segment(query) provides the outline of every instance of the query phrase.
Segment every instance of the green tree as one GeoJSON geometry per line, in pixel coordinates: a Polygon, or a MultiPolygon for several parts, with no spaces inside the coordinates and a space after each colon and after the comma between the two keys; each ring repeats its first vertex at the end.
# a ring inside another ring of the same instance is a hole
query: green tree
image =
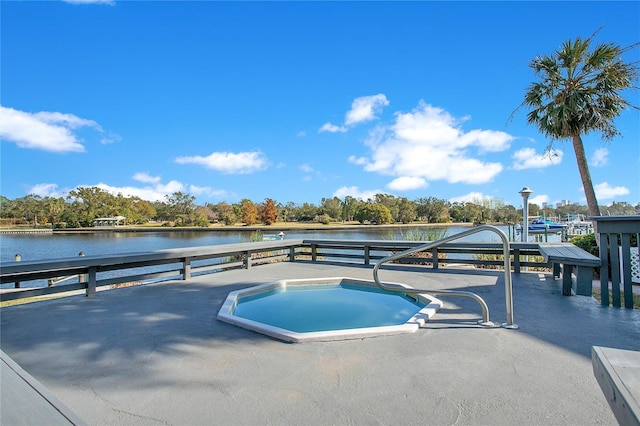
{"type": "Polygon", "coordinates": [[[610,215],[636,215],[636,208],[631,205],[630,203],[626,202],[613,202],[610,206],[605,207],[606,209],[606,213],[610,215]]]}
{"type": "Polygon", "coordinates": [[[73,207],[73,204],[63,211],[61,216],[60,221],[64,223],[66,228],[77,228],[81,226],[78,213],[73,207]]]}
{"type": "Polygon", "coordinates": [[[374,203],[383,205],[387,207],[390,212],[393,219],[396,220],[398,217],[398,212],[399,208],[398,207],[399,199],[392,195],[388,194],[376,194],[375,197],[374,203]]]}
{"type": "Polygon", "coordinates": [[[399,200],[398,207],[398,217],[395,219],[399,222],[406,224],[414,221],[417,217],[416,208],[415,203],[411,202],[405,196],[399,200]]]}
{"type": "Polygon", "coordinates": [[[296,216],[298,221],[307,221],[312,222],[318,215],[318,207],[311,203],[306,202],[299,206],[296,210],[296,216]]]}
{"type": "Polygon", "coordinates": [[[79,187],[74,190],[70,191],[67,199],[71,201],[71,206],[75,211],[76,217],[80,226],[86,227],[93,226],[94,219],[101,217],[110,216],[112,212],[111,208],[116,204],[114,196],[109,192],[98,187],[79,187]]]}
{"type": "Polygon", "coordinates": [[[520,223],[522,219],[522,214],[517,212],[516,208],[512,205],[507,205],[496,208],[494,217],[496,221],[506,224],[520,223]]]}
{"type": "Polygon", "coordinates": [[[146,223],[156,216],[156,211],[152,203],[149,202],[138,197],[132,197],[128,199],[130,207],[131,214],[131,218],[125,214],[122,216],[126,216],[129,223],[146,223]]]}
{"type": "Polygon", "coordinates": [[[558,206],[555,210],[557,215],[562,218],[566,218],[569,214],[580,214],[588,217],[588,208],[584,205],[580,205],[576,203],[572,203],[570,204],[562,205],[558,206]]]}
{"type": "Polygon", "coordinates": [[[285,222],[290,221],[297,207],[295,203],[290,201],[283,205],[282,206],[279,202],[277,206],[278,212],[278,216],[279,220],[285,222]]]}
{"type": "Polygon", "coordinates": [[[13,203],[7,197],[3,196],[0,195],[0,217],[5,218],[10,218],[14,216],[10,216],[10,208],[13,203]]]}
{"type": "Polygon", "coordinates": [[[54,229],[59,221],[65,209],[65,202],[63,198],[45,197],[43,200],[44,206],[44,210],[48,220],[48,221],[54,229]]]}
{"type": "Polygon", "coordinates": [[[218,220],[222,221],[226,225],[234,225],[237,221],[237,216],[235,210],[233,206],[225,202],[220,202],[214,206],[213,205],[213,209],[217,216],[218,220]]]}
{"type": "Polygon", "coordinates": [[[189,225],[194,222],[195,200],[195,196],[178,191],[170,195],[165,195],[165,200],[168,210],[168,216],[177,223],[185,225],[189,225]]]}
{"type": "Polygon", "coordinates": [[[392,217],[391,213],[388,208],[384,205],[376,203],[363,203],[359,205],[354,215],[354,219],[363,224],[366,221],[377,224],[386,224],[392,222],[392,217]]]}
{"type": "Polygon", "coordinates": [[[419,217],[430,223],[444,223],[450,221],[450,214],[449,209],[450,205],[449,201],[432,196],[425,198],[420,198],[416,201],[418,218],[419,217]]]}
{"type": "Polygon", "coordinates": [[[340,220],[342,211],[341,200],[337,197],[332,198],[322,198],[321,203],[319,214],[328,216],[334,220],[340,220]]]}
{"type": "Polygon", "coordinates": [[[210,223],[213,213],[209,207],[203,206],[196,206],[192,215],[193,217],[193,225],[200,227],[208,227],[210,223]]]}
{"type": "Polygon", "coordinates": [[[341,220],[352,221],[354,220],[354,214],[357,208],[360,203],[357,199],[351,196],[345,196],[345,197],[341,204],[341,220]]]}
{"type": "Polygon", "coordinates": [[[464,215],[464,222],[483,223],[483,207],[475,203],[471,202],[466,202],[463,207],[464,215]]]}
{"type": "Polygon", "coordinates": [[[451,219],[455,222],[465,222],[465,215],[464,204],[459,202],[455,202],[450,205],[449,210],[450,215],[451,219]]]}
{"type": "Polygon", "coordinates": [[[597,217],[600,213],[583,145],[582,136],[594,131],[600,132],[605,140],[610,140],[619,133],[613,122],[627,106],[639,109],[622,97],[622,90],[635,88],[632,83],[638,78],[639,69],[637,63],[623,62],[622,55],[640,43],[623,48],[613,43],[600,43],[591,50],[591,44],[596,33],[586,39],[578,38],[564,42],[558,50],[547,56],[537,56],[529,65],[539,79],[528,87],[523,102],[517,110],[524,106],[528,107],[527,122],[537,127],[539,131],[551,139],[546,152],[551,153],[555,140],[571,139],[589,210],[589,215],[597,217]]]}

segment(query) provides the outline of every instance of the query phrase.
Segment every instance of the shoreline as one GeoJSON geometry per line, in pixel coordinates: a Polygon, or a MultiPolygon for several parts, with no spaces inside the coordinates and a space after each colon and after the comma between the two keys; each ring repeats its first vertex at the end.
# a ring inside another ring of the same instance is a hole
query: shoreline
{"type": "Polygon", "coordinates": [[[406,228],[417,228],[426,227],[430,228],[445,227],[474,227],[473,223],[428,223],[394,224],[375,225],[354,223],[329,225],[317,224],[303,224],[289,225],[285,223],[279,223],[272,225],[261,225],[243,226],[245,225],[198,227],[177,227],[155,226],[111,226],[59,229],[10,228],[0,229],[0,235],[23,234],[66,234],[111,232],[116,233],[139,232],[250,232],[261,231],[267,234],[288,231],[321,231],[357,229],[381,229],[406,228]]]}

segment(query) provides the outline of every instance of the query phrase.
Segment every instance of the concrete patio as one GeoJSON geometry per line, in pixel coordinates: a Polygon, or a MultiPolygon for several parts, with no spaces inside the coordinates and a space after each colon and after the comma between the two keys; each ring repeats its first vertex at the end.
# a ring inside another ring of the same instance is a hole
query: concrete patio
{"type": "MultiPolygon", "coordinates": [[[[432,321],[416,333],[348,341],[287,344],[216,320],[217,313],[229,291],[286,278],[347,277],[372,279],[372,267],[298,261],[271,264],[245,270],[236,270],[177,281],[100,292],[93,297],[80,296],[1,309],[1,349],[87,424],[222,424],[226,425],[289,424],[383,424],[394,425],[505,424],[618,424],[593,374],[591,355],[592,345],[640,351],[640,311],[603,307],[587,296],[562,297],[561,284],[549,274],[525,273],[513,275],[514,311],[519,330],[481,328],[474,323],[482,317],[479,306],[471,300],[441,297],[445,304],[432,321]]],[[[481,295],[488,302],[492,321],[505,321],[504,279],[501,271],[455,268],[436,270],[417,267],[393,267],[383,270],[380,278],[427,289],[465,289],[481,295]]],[[[26,407],[8,404],[3,396],[1,408],[4,425],[7,413],[18,413],[26,407]]]]}

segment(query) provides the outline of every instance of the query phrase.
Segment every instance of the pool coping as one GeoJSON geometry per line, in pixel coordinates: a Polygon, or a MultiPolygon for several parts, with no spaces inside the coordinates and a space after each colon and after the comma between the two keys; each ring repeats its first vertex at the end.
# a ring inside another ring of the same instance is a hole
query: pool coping
{"type": "MultiPolygon", "coordinates": [[[[429,321],[443,305],[443,302],[433,296],[422,293],[414,295],[418,300],[426,305],[403,324],[397,325],[358,328],[309,332],[298,332],[236,316],[233,313],[239,298],[249,296],[278,288],[290,286],[338,283],[347,282],[353,284],[378,288],[374,281],[347,277],[325,277],[309,279],[284,279],[230,292],[219,311],[217,316],[218,320],[274,338],[288,343],[319,342],[368,338],[415,332],[429,321]]],[[[389,282],[384,284],[388,286],[395,286],[401,288],[412,288],[404,284],[389,282]]]]}

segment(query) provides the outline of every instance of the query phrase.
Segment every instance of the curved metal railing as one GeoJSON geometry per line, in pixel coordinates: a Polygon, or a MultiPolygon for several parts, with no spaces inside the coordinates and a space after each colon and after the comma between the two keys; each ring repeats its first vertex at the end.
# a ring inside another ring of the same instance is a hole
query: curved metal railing
{"type": "Polygon", "coordinates": [[[519,327],[514,323],[513,314],[513,299],[510,260],[510,246],[508,238],[503,231],[494,226],[488,225],[481,225],[476,227],[438,240],[433,242],[426,243],[381,259],[374,267],[373,272],[374,280],[377,286],[386,291],[410,294],[426,294],[448,296],[457,296],[470,298],[476,301],[481,306],[483,313],[483,319],[477,323],[487,327],[499,326],[490,320],[489,315],[489,309],[485,301],[479,296],[473,292],[453,290],[434,290],[410,289],[385,286],[380,280],[378,274],[380,267],[384,264],[401,258],[411,254],[431,249],[439,246],[445,243],[471,235],[483,231],[490,231],[496,233],[501,239],[503,244],[504,266],[505,274],[504,278],[505,284],[505,293],[507,322],[502,324],[503,328],[516,329],[519,327]]]}

